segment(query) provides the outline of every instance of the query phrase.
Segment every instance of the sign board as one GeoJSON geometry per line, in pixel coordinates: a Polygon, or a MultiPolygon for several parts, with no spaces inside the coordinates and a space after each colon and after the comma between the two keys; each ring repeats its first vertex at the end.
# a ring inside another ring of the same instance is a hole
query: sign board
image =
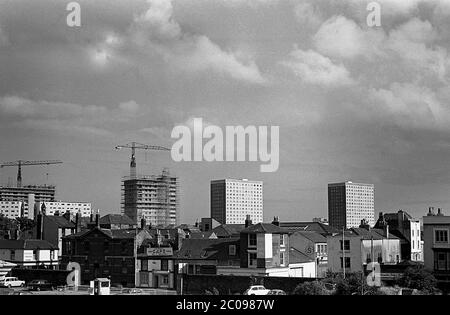
{"type": "Polygon", "coordinates": [[[170,247],[163,247],[161,248],[148,248],[147,251],[147,255],[150,256],[172,256],[173,254],[173,249],[170,247]]]}

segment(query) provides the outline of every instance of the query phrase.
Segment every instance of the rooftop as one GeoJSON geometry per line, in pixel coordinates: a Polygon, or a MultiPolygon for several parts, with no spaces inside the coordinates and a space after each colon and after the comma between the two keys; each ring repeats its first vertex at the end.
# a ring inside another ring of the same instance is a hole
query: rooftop
{"type": "Polygon", "coordinates": [[[239,235],[241,231],[245,229],[245,224],[223,224],[211,230],[220,238],[221,237],[226,237],[237,236],[239,235]]]}
{"type": "Polygon", "coordinates": [[[289,233],[289,231],[276,225],[269,223],[257,223],[259,224],[249,226],[240,232],[243,233],[262,233],[281,234],[285,234],[289,233]]]}
{"type": "Polygon", "coordinates": [[[329,234],[338,233],[339,231],[340,230],[333,227],[320,222],[280,222],[280,227],[287,229],[292,232],[295,231],[299,230],[308,231],[312,231],[317,232],[323,234],[329,234]]]}
{"type": "MultiPolygon", "coordinates": [[[[240,240],[237,238],[232,238],[228,239],[185,239],[180,250],[174,256],[179,259],[200,260],[220,260],[220,258],[226,259],[228,256],[228,245],[238,245],[240,240]]],[[[238,259],[238,256],[235,257],[238,259]]]]}
{"type": "Polygon", "coordinates": [[[291,247],[290,249],[289,256],[289,262],[292,263],[304,263],[314,261],[314,259],[308,256],[299,250],[295,248],[291,247]]]}
{"type": "Polygon", "coordinates": [[[326,243],[327,241],[326,237],[319,233],[315,231],[295,231],[294,234],[298,234],[306,238],[315,243],[326,243]]]}
{"type": "Polygon", "coordinates": [[[64,217],[62,216],[46,216],[46,218],[54,222],[59,228],[63,228],[68,229],[75,228],[75,225],[64,217]]]}
{"type": "Polygon", "coordinates": [[[59,248],[44,240],[31,239],[27,239],[25,240],[0,240],[0,249],[14,249],[35,250],[39,249],[42,250],[56,250],[59,248]]]}
{"type": "Polygon", "coordinates": [[[135,224],[127,215],[115,214],[109,214],[100,218],[99,224],[103,225],[135,225],[135,224]]]}

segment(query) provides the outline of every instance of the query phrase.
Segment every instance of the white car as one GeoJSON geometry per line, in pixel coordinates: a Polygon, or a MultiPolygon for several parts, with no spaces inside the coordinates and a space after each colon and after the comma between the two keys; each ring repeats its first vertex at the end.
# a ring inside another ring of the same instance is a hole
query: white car
{"type": "Polygon", "coordinates": [[[260,285],[254,285],[256,286],[252,286],[244,292],[244,295],[267,295],[270,291],[270,290],[265,288],[264,286],[260,285]]]}
{"type": "Polygon", "coordinates": [[[16,277],[5,277],[0,279],[0,287],[5,287],[9,288],[14,287],[22,287],[25,285],[25,281],[20,280],[16,277]]]}

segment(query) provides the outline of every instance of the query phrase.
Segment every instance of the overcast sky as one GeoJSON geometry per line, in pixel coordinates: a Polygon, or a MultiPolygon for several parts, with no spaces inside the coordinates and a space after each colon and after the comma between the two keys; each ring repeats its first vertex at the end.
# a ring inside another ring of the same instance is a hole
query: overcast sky
{"type": "MultiPolygon", "coordinates": [[[[64,165],[49,167],[29,167],[24,170],[24,183],[56,182],[59,200],[89,201],[104,213],[118,213],[120,209],[120,178],[128,173],[129,152],[112,150],[116,145],[136,141],[148,144],[172,146],[170,135],[174,126],[189,123],[195,116],[215,125],[280,125],[280,169],[274,173],[259,173],[260,163],[174,163],[167,152],[138,153],[138,173],[156,173],[166,166],[181,179],[181,221],[190,222],[209,215],[209,181],[220,178],[246,178],[264,181],[264,215],[267,222],[276,214],[283,220],[309,220],[313,217],[327,217],[327,183],[351,180],[375,184],[375,212],[403,209],[418,217],[424,215],[428,206],[450,209],[450,85],[450,1],[381,0],[382,27],[369,28],[366,23],[368,1],[348,0],[203,0],[81,1],[81,28],[69,28],[66,23],[66,1],[0,0],[0,160],[62,159],[64,165]]],[[[6,184],[11,176],[15,182],[16,168],[0,170],[1,182],[6,184]]]]}

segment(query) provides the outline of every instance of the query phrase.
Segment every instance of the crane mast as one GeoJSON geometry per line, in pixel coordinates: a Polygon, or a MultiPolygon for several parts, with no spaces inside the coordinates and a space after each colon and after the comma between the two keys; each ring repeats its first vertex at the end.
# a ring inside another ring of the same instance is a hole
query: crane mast
{"type": "Polygon", "coordinates": [[[169,151],[171,150],[167,148],[162,146],[156,146],[143,144],[135,142],[131,142],[131,143],[124,145],[119,145],[115,147],[116,150],[125,149],[131,149],[130,168],[130,177],[134,180],[137,176],[137,169],[136,154],[136,150],[143,150],[164,151],[169,151]]]}
{"type": "Polygon", "coordinates": [[[17,187],[20,188],[22,187],[22,166],[26,166],[49,165],[62,164],[63,162],[59,160],[50,160],[36,161],[32,161],[16,160],[18,161],[9,162],[5,162],[0,164],[0,168],[16,166],[18,167],[17,178],[17,187]]]}

